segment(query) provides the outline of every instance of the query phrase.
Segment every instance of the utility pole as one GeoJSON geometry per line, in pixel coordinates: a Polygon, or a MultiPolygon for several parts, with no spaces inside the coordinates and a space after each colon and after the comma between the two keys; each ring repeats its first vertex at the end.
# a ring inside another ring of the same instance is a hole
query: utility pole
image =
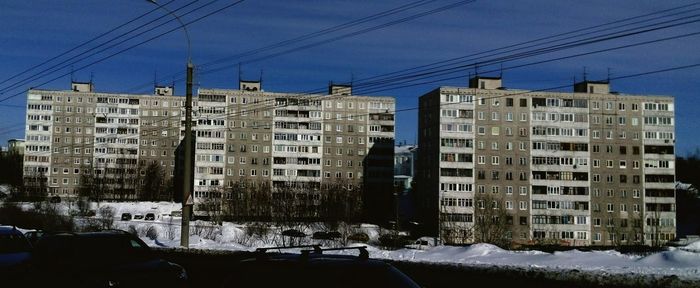
{"type": "Polygon", "coordinates": [[[157,6],[171,15],[178,21],[182,28],[187,39],[187,67],[185,111],[185,134],[183,138],[184,143],[184,153],[183,186],[181,236],[181,247],[189,248],[189,222],[192,214],[193,202],[191,195],[192,188],[194,180],[192,176],[193,162],[192,153],[193,149],[192,144],[192,94],[193,72],[194,66],[191,60],[191,42],[188,30],[180,17],[162,5],[158,4],[155,0],[145,0],[157,6]]]}
{"type": "Polygon", "coordinates": [[[193,72],[193,64],[188,60],[187,67],[186,90],[186,100],[185,107],[186,117],[184,143],[184,176],[182,206],[181,240],[181,246],[188,248],[189,244],[189,221],[192,214],[193,203],[191,193],[192,184],[194,180],[191,178],[192,172],[192,134],[192,94],[193,72]]]}

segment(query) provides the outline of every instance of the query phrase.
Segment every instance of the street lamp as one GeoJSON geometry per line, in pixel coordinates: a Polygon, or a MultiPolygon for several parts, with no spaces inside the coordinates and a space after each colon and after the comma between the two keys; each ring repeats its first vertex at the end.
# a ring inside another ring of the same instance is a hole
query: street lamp
{"type": "Polygon", "coordinates": [[[193,202],[191,196],[191,192],[194,179],[191,178],[192,172],[192,139],[191,135],[192,125],[192,93],[193,71],[193,65],[191,59],[191,43],[189,33],[186,26],[180,18],[170,10],[156,2],[156,0],[145,0],[155,5],[177,19],[183,30],[187,39],[186,94],[185,111],[186,117],[184,141],[184,161],[183,178],[182,213],[181,236],[181,247],[189,248],[189,222],[192,212],[193,202]]]}

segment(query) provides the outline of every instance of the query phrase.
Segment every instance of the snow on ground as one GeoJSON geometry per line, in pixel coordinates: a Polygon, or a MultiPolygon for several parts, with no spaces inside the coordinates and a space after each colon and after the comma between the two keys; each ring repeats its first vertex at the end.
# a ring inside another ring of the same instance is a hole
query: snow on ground
{"type": "Polygon", "coordinates": [[[672,275],[690,279],[700,279],[700,253],[689,252],[678,249],[674,249],[653,254],[645,257],[622,254],[616,251],[596,251],[586,252],[575,250],[560,252],[548,253],[537,251],[512,251],[504,250],[496,246],[481,243],[465,247],[440,246],[431,248],[425,251],[404,249],[393,251],[374,249],[369,254],[373,257],[386,259],[441,263],[458,263],[470,265],[490,265],[541,268],[561,270],[576,270],[607,273],[622,274],[632,273],[637,274],[672,275]]]}
{"type": "MultiPolygon", "coordinates": [[[[389,260],[457,264],[477,266],[500,266],[524,268],[537,268],[555,270],[576,270],[607,274],[675,275],[683,279],[700,280],[700,240],[684,247],[670,248],[666,251],[652,254],[645,257],[625,254],[613,250],[584,252],[577,250],[549,253],[538,251],[509,251],[490,244],[476,244],[469,246],[439,246],[421,250],[408,249],[384,250],[371,245],[359,243],[351,244],[355,246],[366,245],[370,253],[370,257],[389,260]]],[[[143,202],[141,203],[104,203],[99,206],[110,206],[116,210],[114,228],[136,232],[148,244],[155,247],[178,247],[180,243],[180,218],[167,217],[172,212],[181,208],[180,204],[168,202],[143,202]],[[156,221],[135,220],[120,221],[121,213],[141,214],[152,213],[156,214],[156,221]]],[[[189,226],[196,232],[189,238],[190,248],[197,249],[252,251],[256,248],[276,246],[289,239],[279,236],[280,229],[268,227],[264,235],[251,236],[246,231],[246,226],[232,223],[225,223],[221,226],[201,221],[192,221],[189,226]]],[[[376,225],[363,224],[355,229],[370,235],[370,243],[376,243],[380,232],[376,225]]],[[[356,251],[336,251],[341,254],[356,254],[356,251]]],[[[304,233],[308,235],[315,231],[308,229],[304,233]]],[[[307,238],[306,242],[316,241],[307,238]]]]}

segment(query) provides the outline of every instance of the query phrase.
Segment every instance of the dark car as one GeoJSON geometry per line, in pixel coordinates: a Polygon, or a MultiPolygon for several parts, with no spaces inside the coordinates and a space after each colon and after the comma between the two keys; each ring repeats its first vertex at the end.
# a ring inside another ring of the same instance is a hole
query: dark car
{"type": "Polygon", "coordinates": [[[50,203],[61,203],[61,198],[58,196],[52,196],[49,200],[50,203]]]}
{"type": "Polygon", "coordinates": [[[56,285],[69,287],[177,287],[185,285],[187,281],[187,272],[179,265],[154,257],[150,248],[140,239],[127,232],[118,230],[111,230],[99,232],[73,233],[60,233],[45,235],[39,240],[34,248],[33,261],[36,270],[34,275],[42,275],[36,278],[35,286],[56,285]]]}
{"type": "Polygon", "coordinates": [[[154,213],[147,213],[145,216],[144,220],[152,221],[155,220],[155,216],[154,213]]]}
{"type": "Polygon", "coordinates": [[[129,213],[122,213],[121,218],[122,221],[128,221],[132,219],[132,215],[129,213]]]}
{"type": "Polygon", "coordinates": [[[32,245],[36,244],[36,243],[39,239],[45,235],[45,232],[40,230],[37,230],[33,231],[29,231],[23,234],[32,245]]]}
{"type": "Polygon", "coordinates": [[[339,232],[335,231],[329,231],[327,232],[321,231],[317,232],[314,232],[312,236],[313,239],[317,239],[326,240],[341,238],[342,236],[343,235],[339,232]]]}
{"type": "Polygon", "coordinates": [[[364,247],[321,249],[317,246],[312,250],[302,250],[302,254],[271,254],[260,250],[256,257],[244,260],[231,267],[229,278],[224,283],[223,287],[335,287],[346,288],[369,287],[381,287],[385,288],[396,287],[420,287],[413,280],[391,265],[382,261],[368,258],[368,254],[364,247]],[[356,249],[360,251],[360,256],[334,255],[325,255],[322,251],[356,249]]]}
{"type": "Polygon", "coordinates": [[[23,278],[28,275],[30,264],[32,247],[21,231],[20,231],[14,227],[0,226],[0,283],[21,283],[23,278]]]}

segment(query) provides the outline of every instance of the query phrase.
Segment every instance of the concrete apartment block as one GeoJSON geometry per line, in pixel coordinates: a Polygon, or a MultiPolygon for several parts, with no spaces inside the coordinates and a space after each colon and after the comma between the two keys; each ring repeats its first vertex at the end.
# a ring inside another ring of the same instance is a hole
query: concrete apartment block
{"type": "Polygon", "coordinates": [[[505,217],[505,232],[501,233],[511,244],[614,245],[637,244],[657,245],[675,237],[674,144],[674,115],[673,98],[666,96],[634,96],[610,92],[609,83],[600,81],[586,81],[575,84],[573,93],[515,90],[502,88],[501,78],[493,77],[473,77],[469,87],[441,87],[420,97],[419,150],[416,180],[419,186],[417,190],[425,200],[419,208],[420,222],[425,232],[435,235],[439,234],[449,242],[470,242],[480,239],[476,233],[485,229],[479,223],[505,217]]]}

